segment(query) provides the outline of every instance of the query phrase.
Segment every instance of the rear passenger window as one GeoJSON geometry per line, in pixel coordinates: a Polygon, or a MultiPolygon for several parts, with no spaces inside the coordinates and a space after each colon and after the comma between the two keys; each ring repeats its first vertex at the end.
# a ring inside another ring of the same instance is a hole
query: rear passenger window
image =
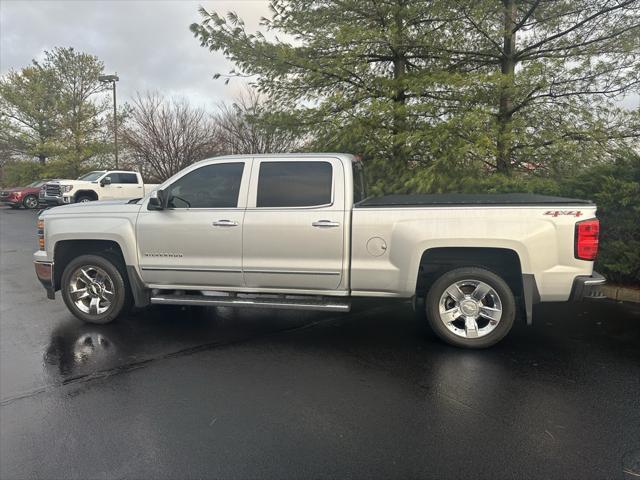
{"type": "Polygon", "coordinates": [[[111,172],[105,176],[110,178],[112,184],[138,184],[138,179],[135,173],[111,172]]]}
{"type": "Polygon", "coordinates": [[[295,161],[291,162],[261,162],[260,166],[256,207],[304,207],[326,205],[332,202],[332,166],[329,162],[321,161],[295,161]]]}

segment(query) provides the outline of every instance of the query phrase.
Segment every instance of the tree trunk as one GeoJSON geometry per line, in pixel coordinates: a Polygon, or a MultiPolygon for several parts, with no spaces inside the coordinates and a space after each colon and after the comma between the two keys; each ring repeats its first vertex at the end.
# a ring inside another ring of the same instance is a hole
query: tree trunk
{"type": "Polygon", "coordinates": [[[501,77],[499,101],[497,143],[497,154],[496,165],[498,172],[508,175],[511,173],[512,129],[513,88],[516,62],[515,53],[516,35],[514,31],[516,23],[515,21],[517,12],[515,0],[503,0],[504,10],[504,21],[503,54],[501,64],[501,77]]]}
{"type": "Polygon", "coordinates": [[[46,156],[42,154],[41,154],[37,156],[41,165],[44,165],[46,161],[46,156]]]}
{"type": "Polygon", "coordinates": [[[393,98],[393,123],[392,127],[393,143],[392,149],[393,163],[397,165],[404,164],[406,160],[404,153],[405,148],[402,141],[399,140],[398,135],[406,132],[406,113],[404,109],[407,100],[406,91],[402,83],[406,70],[407,64],[405,56],[403,41],[403,33],[404,25],[403,18],[405,5],[404,1],[400,1],[395,12],[395,18],[396,38],[392,47],[393,55],[393,79],[398,82],[393,98]]]}

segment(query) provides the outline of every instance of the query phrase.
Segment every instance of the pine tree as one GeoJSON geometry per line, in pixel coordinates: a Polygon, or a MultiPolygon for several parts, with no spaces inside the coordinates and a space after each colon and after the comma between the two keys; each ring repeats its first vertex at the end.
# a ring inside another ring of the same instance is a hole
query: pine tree
{"type": "Polygon", "coordinates": [[[236,14],[223,15],[201,9],[203,20],[190,28],[205,48],[222,53],[236,65],[225,77],[248,76],[272,99],[273,120],[314,138],[312,148],[343,150],[361,154],[370,161],[380,190],[446,190],[470,176],[493,170],[507,175],[514,171],[560,173],[583,163],[595,161],[639,138],[638,113],[622,110],[616,100],[637,88],[640,77],[639,0],[415,0],[271,0],[272,18],[261,20],[265,33],[250,33],[236,14]]]}
{"type": "Polygon", "coordinates": [[[35,62],[30,66],[26,67],[19,71],[10,71],[5,77],[0,80],[0,115],[2,119],[2,127],[0,135],[0,142],[3,146],[3,150],[13,156],[37,157],[42,165],[56,150],[56,138],[57,134],[56,123],[58,116],[57,102],[58,86],[56,79],[51,70],[44,68],[39,64],[35,62]]]}

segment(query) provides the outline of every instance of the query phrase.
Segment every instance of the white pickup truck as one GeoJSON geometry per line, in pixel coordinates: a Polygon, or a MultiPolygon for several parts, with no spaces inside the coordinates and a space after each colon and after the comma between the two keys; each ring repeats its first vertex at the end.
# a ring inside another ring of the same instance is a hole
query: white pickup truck
{"type": "Polygon", "coordinates": [[[132,171],[112,170],[91,171],[75,180],[57,180],[48,182],[41,187],[39,198],[39,203],[52,206],[101,200],[141,198],[158,185],[152,184],[144,184],[140,173],[132,171]]]}
{"type": "Polygon", "coordinates": [[[162,304],[289,308],[348,311],[352,297],[379,297],[413,300],[438,336],[454,345],[475,348],[493,345],[508,333],[517,317],[531,323],[532,305],[539,301],[565,301],[600,296],[597,288],[605,279],[593,271],[599,228],[595,205],[588,201],[524,194],[490,195],[416,195],[367,198],[362,165],[348,154],[290,154],[233,156],[205,160],[183,170],[142,199],[69,205],[43,212],[38,220],[39,250],[34,255],[36,273],[52,299],[58,289],[70,311],[85,322],[107,323],[124,314],[129,307],[162,304]]]}

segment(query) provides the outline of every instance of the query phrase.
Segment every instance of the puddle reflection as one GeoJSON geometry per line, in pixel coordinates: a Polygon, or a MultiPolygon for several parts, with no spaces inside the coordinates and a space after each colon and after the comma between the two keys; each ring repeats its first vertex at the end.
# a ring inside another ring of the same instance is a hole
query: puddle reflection
{"type": "Polygon", "coordinates": [[[198,346],[219,345],[255,337],[272,332],[298,327],[318,319],[317,311],[306,315],[296,312],[254,309],[243,311],[227,308],[174,308],[164,306],[143,311],[131,317],[106,325],[91,325],[72,320],[59,325],[51,332],[50,341],[44,353],[44,364],[46,373],[59,381],[131,365],[198,346]]]}
{"type": "Polygon", "coordinates": [[[119,356],[119,347],[118,342],[114,341],[115,329],[108,330],[106,326],[78,326],[73,324],[54,331],[44,356],[45,365],[52,369],[55,369],[57,374],[66,377],[81,374],[86,371],[106,369],[115,364],[119,356]]]}

